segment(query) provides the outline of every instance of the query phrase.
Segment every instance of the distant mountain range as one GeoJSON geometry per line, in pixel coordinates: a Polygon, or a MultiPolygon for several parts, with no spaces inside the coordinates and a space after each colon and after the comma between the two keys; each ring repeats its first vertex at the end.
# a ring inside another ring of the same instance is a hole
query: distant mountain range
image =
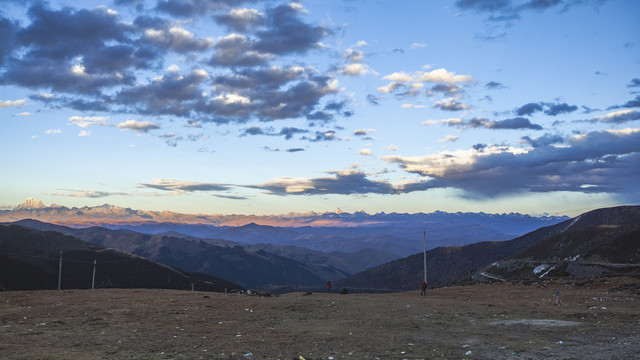
{"type": "MultiPolygon", "coordinates": [[[[71,245],[61,243],[63,238],[77,245],[81,241],[80,253],[101,254],[113,252],[125,257],[161,264],[161,268],[178,272],[171,286],[179,288],[199,277],[207,277],[210,285],[224,278],[228,285],[272,291],[302,291],[321,288],[329,279],[338,287],[344,286],[356,290],[384,291],[416,289],[423,277],[422,237],[424,229],[430,249],[427,253],[428,282],[431,287],[480,281],[536,281],[545,277],[574,277],[629,274],[640,275],[640,206],[629,206],[595,210],[573,218],[534,217],[518,214],[451,213],[413,214],[315,214],[319,218],[334,218],[332,224],[343,223],[349,226],[293,226],[285,227],[251,223],[234,226],[220,226],[209,223],[158,222],[153,220],[125,222],[135,210],[106,206],[75,211],[76,215],[68,215],[71,209],[44,206],[41,202],[31,199],[1,216],[14,218],[33,214],[42,219],[58,212],[59,221],[69,221],[82,218],[83,214],[103,212],[101,220],[118,219],[102,226],[82,227],[87,222],[77,221],[73,227],[26,219],[3,225],[4,235],[21,228],[18,238],[39,238],[38,245],[22,247],[10,239],[0,239],[0,252],[3,274],[26,274],[32,287],[38,285],[37,278],[45,278],[49,289],[56,269],[55,258],[59,251],[71,245]],[[546,225],[504,241],[505,234],[531,227],[535,224],[546,225]],[[40,255],[39,245],[47,250],[45,255],[40,255]],[[479,241],[486,238],[499,241],[479,241]]],[[[16,284],[0,276],[0,286],[15,288],[16,284]]],[[[114,275],[105,284],[126,285],[114,275]]],[[[87,277],[83,274],[76,286],[86,286],[87,277]]],[[[86,267],[85,257],[76,262],[86,267]]],[[[142,270],[129,269],[134,275],[142,270]]]]}
{"type": "MultiPolygon", "coordinates": [[[[551,225],[569,219],[564,216],[533,216],[520,214],[450,213],[443,212],[407,214],[395,213],[368,214],[364,212],[347,213],[340,211],[325,213],[290,214],[273,216],[235,215],[198,215],[136,210],[106,204],[95,207],[69,208],[56,205],[46,206],[38,200],[30,199],[12,209],[0,211],[0,222],[12,222],[29,219],[76,228],[98,226],[113,229],[125,229],[155,235],[169,232],[179,237],[188,236],[206,239],[223,239],[243,244],[270,244],[302,247],[323,252],[342,252],[351,253],[367,249],[375,249],[394,254],[397,258],[422,251],[422,232],[428,231],[428,248],[456,245],[464,245],[481,241],[497,241],[511,239],[541,227],[551,225]]],[[[368,263],[372,266],[381,264],[368,263]]]]}

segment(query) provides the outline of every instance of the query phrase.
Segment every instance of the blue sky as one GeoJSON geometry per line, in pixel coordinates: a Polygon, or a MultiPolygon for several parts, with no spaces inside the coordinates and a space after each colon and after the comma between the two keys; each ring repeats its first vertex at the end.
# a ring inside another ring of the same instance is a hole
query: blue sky
{"type": "Polygon", "coordinates": [[[7,209],[29,197],[70,207],[108,203],[137,209],[216,214],[273,214],[331,210],[382,212],[470,211],[574,214],[597,207],[640,203],[640,22],[640,3],[634,0],[564,0],[304,1],[300,2],[217,0],[7,1],[0,1],[0,142],[1,151],[0,206],[7,209]]]}

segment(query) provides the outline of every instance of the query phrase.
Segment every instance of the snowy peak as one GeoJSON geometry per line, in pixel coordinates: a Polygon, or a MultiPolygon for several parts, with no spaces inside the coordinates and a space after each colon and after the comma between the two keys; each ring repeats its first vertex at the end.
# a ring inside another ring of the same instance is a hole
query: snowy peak
{"type": "Polygon", "coordinates": [[[41,201],[36,199],[30,198],[29,198],[21,204],[17,206],[14,210],[29,210],[44,209],[47,207],[41,201]]]}

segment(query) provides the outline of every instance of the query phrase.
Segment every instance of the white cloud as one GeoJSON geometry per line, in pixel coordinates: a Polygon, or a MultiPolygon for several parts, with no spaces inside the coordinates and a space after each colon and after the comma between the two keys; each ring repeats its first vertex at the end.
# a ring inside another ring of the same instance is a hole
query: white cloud
{"type": "Polygon", "coordinates": [[[425,126],[429,126],[434,125],[436,124],[436,120],[430,119],[432,120],[426,120],[422,122],[422,125],[425,126]]]}
{"type": "Polygon", "coordinates": [[[235,104],[246,105],[250,104],[251,103],[250,99],[244,96],[236,94],[222,94],[212,99],[212,101],[219,102],[220,102],[225,105],[235,104]]]}
{"type": "Polygon", "coordinates": [[[45,131],[45,134],[51,135],[55,134],[59,134],[62,133],[61,129],[49,129],[45,131]]]}
{"type": "Polygon", "coordinates": [[[262,184],[266,188],[275,187],[280,188],[284,188],[286,193],[301,193],[307,190],[315,189],[313,181],[309,179],[303,178],[279,177],[262,184]]]}
{"type": "Polygon", "coordinates": [[[353,64],[348,64],[344,67],[343,72],[343,74],[350,76],[361,76],[373,72],[369,69],[368,65],[360,63],[355,63],[353,64]]]}
{"type": "Polygon", "coordinates": [[[449,135],[444,138],[437,141],[442,142],[454,142],[458,140],[460,138],[457,136],[449,135]]]}
{"type": "Polygon", "coordinates": [[[371,133],[376,131],[376,130],[371,128],[369,129],[361,129],[355,130],[353,134],[357,136],[365,136],[371,133]]]}
{"type": "Polygon", "coordinates": [[[590,120],[592,122],[615,123],[620,123],[637,120],[640,120],[640,111],[632,110],[618,110],[620,111],[611,112],[605,115],[601,116],[597,116],[590,120]]]}
{"type": "Polygon", "coordinates": [[[22,112],[20,113],[14,115],[16,116],[33,116],[33,114],[29,112],[22,112]]]}
{"type": "Polygon", "coordinates": [[[149,131],[149,130],[160,129],[160,125],[148,121],[144,121],[140,122],[130,119],[116,125],[118,128],[123,129],[133,130],[139,133],[145,133],[149,131]]]}
{"type": "Polygon", "coordinates": [[[355,63],[357,62],[361,62],[363,59],[364,54],[361,50],[348,48],[344,53],[343,56],[348,60],[355,63]]]}
{"type": "Polygon", "coordinates": [[[462,125],[463,123],[462,119],[458,118],[451,118],[447,119],[440,120],[440,121],[442,124],[451,126],[462,125]]]}
{"type": "Polygon", "coordinates": [[[101,126],[107,125],[108,117],[86,117],[74,116],[69,118],[70,124],[74,124],[82,128],[86,128],[90,126],[96,125],[101,126]]]}
{"type": "Polygon", "coordinates": [[[411,108],[415,109],[426,108],[426,106],[425,105],[409,104],[404,104],[400,107],[404,109],[411,108]]]}
{"type": "Polygon", "coordinates": [[[637,191],[634,180],[640,175],[637,164],[640,159],[640,129],[628,128],[619,130],[604,130],[570,136],[563,142],[568,145],[558,147],[522,148],[499,145],[484,145],[465,150],[447,151],[436,154],[420,156],[402,156],[390,155],[381,157],[385,162],[398,164],[405,171],[423,176],[429,179],[432,187],[446,187],[462,189],[467,195],[483,197],[528,192],[543,192],[566,191],[589,193],[621,193],[637,191]]]}
{"type": "Polygon", "coordinates": [[[91,135],[91,131],[83,130],[82,129],[78,135],[80,137],[87,137],[91,135]]]}
{"type": "Polygon", "coordinates": [[[450,97],[434,102],[434,107],[447,111],[458,111],[467,109],[471,106],[460,102],[458,97],[450,97]]]}
{"type": "Polygon", "coordinates": [[[413,76],[410,75],[404,72],[395,72],[391,74],[384,76],[383,79],[395,82],[403,83],[416,81],[413,76]]]}
{"type": "Polygon", "coordinates": [[[443,68],[424,73],[420,76],[420,80],[426,82],[433,82],[454,84],[458,83],[469,82],[473,82],[473,77],[470,75],[457,75],[453,72],[450,72],[443,68]]]}
{"type": "Polygon", "coordinates": [[[366,156],[371,156],[373,154],[371,149],[367,148],[362,148],[358,153],[359,155],[366,156]]]}
{"type": "Polygon", "coordinates": [[[412,42],[411,48],[422,48],[427,47],[427,44],[414,42],[413,44],[412,42]]]}
{"type": "Polygon", "coordinates": [[[0,100],[0,108],[11,107],[20,107],[28,105],[26,99],[21,99],[19,100],[5,100],[7,101],[0,100]]]}

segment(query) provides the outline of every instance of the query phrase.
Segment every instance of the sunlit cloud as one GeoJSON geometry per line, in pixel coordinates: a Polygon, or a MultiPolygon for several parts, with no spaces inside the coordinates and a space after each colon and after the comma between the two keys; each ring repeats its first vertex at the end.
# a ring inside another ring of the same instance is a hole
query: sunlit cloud
{"type": "Polygon", "coordinates": [[[17,107],[22,107],[27,105],[27,103],[26,99],[22,99],[18,100],[0,100],[0,108],[17,107]]]}
{"type": "Polygon", "coordinates": [[[88,117],[74,116],[69,118],[69,124],[73,124],[78,126],[82,128],[86,128],[90,126],[103,126],[107,124],[108,117],[88,117]]]}
{"type": "Polygon", "coordinates": [[[121,129],[126,129],[135,131],[139,133],[145,133],[151,130],[159,129],[162,127],[158,124],[147,121],[143,121],[141,122],[130,119],[118,124],[115,126],[121,129]]]}

